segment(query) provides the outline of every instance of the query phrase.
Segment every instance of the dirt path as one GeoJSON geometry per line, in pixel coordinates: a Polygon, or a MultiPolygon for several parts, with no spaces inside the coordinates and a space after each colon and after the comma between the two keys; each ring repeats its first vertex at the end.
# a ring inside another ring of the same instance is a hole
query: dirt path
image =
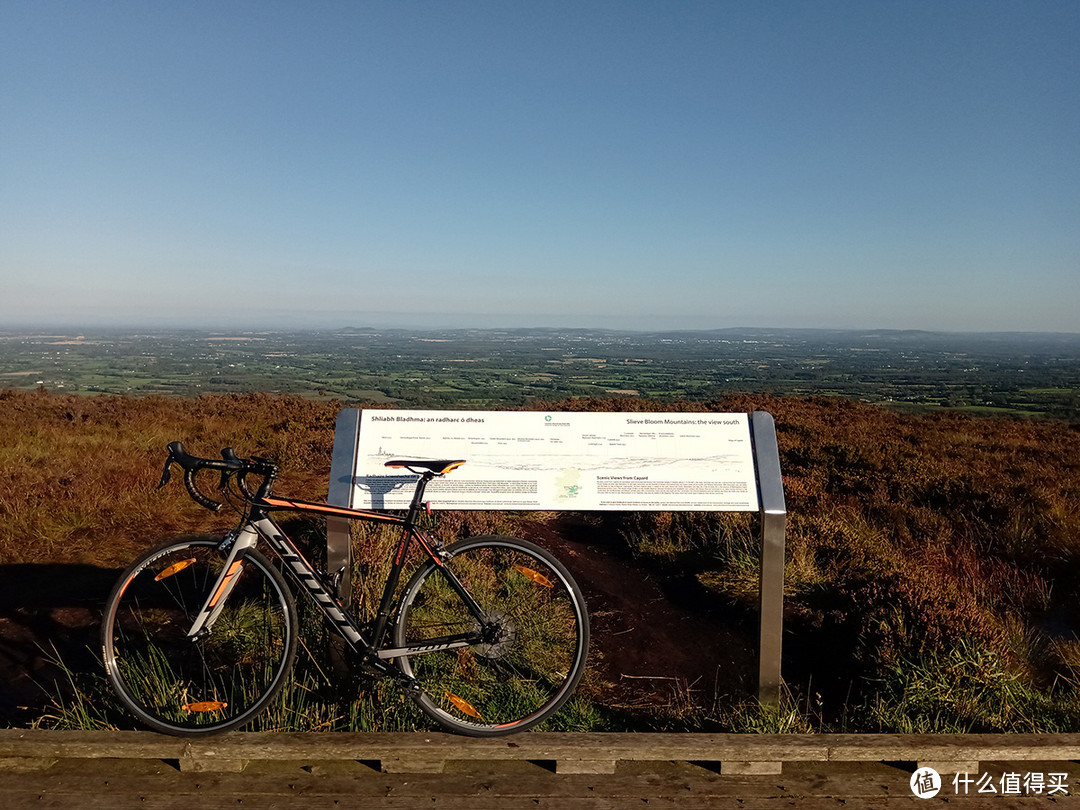
{"type": "Polygon", "coordinates": [[[754,689],[753,673],[756,666],[756,643],[744,617],[724,615],[717,605],[710,606],[693,583],[681,576],[666,574],[632,558],[621,540],[603,529],[602,521],[590,522],[578,516],[565,516],[551,522],[529,524],[526,536],[553,551],[570,569],[584,591],[589,608],[594,655],[592,663],[611,686],[615,705],[631,709],[665,704],[677,709],[688,694],[710,706],[714,699],[748,694],[754,689]]]}

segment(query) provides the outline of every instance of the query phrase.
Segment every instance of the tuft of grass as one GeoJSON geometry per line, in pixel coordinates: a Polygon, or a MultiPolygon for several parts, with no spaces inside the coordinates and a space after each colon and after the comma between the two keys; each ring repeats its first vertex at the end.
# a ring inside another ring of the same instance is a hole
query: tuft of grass
{"type": "Polygon", "coordinates": [[[862,717],[859,725],[870,730],[909,733],[1061,732],[1075,730],[1080,720],[1080,694],[1073,684],[1060,683],[1048,690],[1036,689],[995,651],[981,646],[974,640],[965,638],[946,650],[929,650],[918,656],[897,658],[874,681],[874,689],[868,701],[861,709],[862,717]]]}
{"type": "Polygon", "coordinates": [[[602,707],[580,695],[575,695],[552,717],[544,721],[537,729],[541,731],[574,732],[605,731],[612,731],[612,721],[609,715],[602,707]]]}
{"type": "Polygon", "coordinates": [[[104,677],[104,666],[99,655],[88,649],[90,656],[101,665],[91,672],[76,670],[69,666],[53,644],[44,652],[47,663],[62,674],[62,680],[37,684],[47,698],[47,707],[44,713],[32,723],[32,727],[71,730],[113,730],[117,729],[116,718],[124,712],[104,677]]]}
{"type": "Polygon", "coordinates": [[[775,703],[759,701],[755,698],[746,698],[720,707],[714,720],[723,730],[736,733],[773,734],[805,734],[817,731],[809,699],[801,707],[788,688],[784,687],[781,691],[780,700],[775,703]]]}

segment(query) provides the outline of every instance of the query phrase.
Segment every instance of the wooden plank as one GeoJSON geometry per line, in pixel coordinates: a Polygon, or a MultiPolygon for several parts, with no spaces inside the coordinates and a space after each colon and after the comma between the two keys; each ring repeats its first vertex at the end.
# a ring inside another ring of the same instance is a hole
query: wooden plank
{"type": "MultiPolygon", "coordinates": [[[[517,807],[533,810],[625,810],[628,801],[622,797],[518,798],[479,796],[445,796],[426,798],[421,804],[416,797],[386,797],[365,803],[365,808],[379,808],[383,810],[414,810],[419,806],[445,810],[512,810],[517,807]]],[[[244,794],[182,796],[159,794],[132,797],[121,806],[137,806],[142,810],[190,810],[195,805],[201,810],[234,810],[254,804],[262,810],[338,810],[349,805],[349,797],[305,796],[261,797],[256,803],[244,794]]],[[[75,794],[33,794],[9,798],[12,802],[4,810],[22,810],[29,807],[38,810],[117,810],[116,798],[75,794]]],[[[716,799],[650,798],[647,807],[675,810],[715,810],[716,799]]],[[[764,804],[740,802],[739,808],[778,807],[776,800],[766,799],[764,804]]],[[[835,800],[828,800],[827,808],[837,808],[842,805],[835,800]]]]}
{"type": "MultiPolygon", "coordinates": [[[[421,803],[414,797],[391,797],[365,802],[364,807],[385,810],[414,810],[419,806],[445,810],[512,810],[516,808],[547,810],[627,810],[627,799],[619,797],[510,798],[486,796],[454,796],[425,798],[421,803]]],[[[736,806],[743,810],[774,810],[780,807],[797,807],[801,810],[841,810],[911,808],[919,800],[910,795],[904,796],[881,797],[853,803],[838,797],[765,797],[739,800],[736,806]]],[[[133,798],[126,806],[136,805],[147,810],[188,810],[195,805],[201,810],[236,810],[254,803],[242,794],[179,796],[155,794],[133,798]]],[[[116,810],[116,798],[73,794],[28,794],[17,799],[5,810],[21,810],[29,807],[62,810],[78,807],[82,810],[116,810]]],[[[348,795],[340,797],[320,796],[290,796],[261,799],[255,805],[270,810],[307,810],[317,808],[340,810],[350,804],[348,795]]],[[[718,805],[715,798],[652,797],[634,802],[644,807],[668,810],[714,810],[718,805]]],[[[992,806],[1006,810],[1023,810],[1048,807],[1045,797],[994,797],[992,806]]],[[[1077,805],[1074,801],[1065,800],[1064,804],[1077,805]]]]}
{"type": "Polygon", "coordinates": [[[615,774],[617,760],[612,760],[560,758],[556,762],[556,773],[561,774],[615,774]]]}
{"type": "Polygon", "coordinates": [[[782,772],[783,763],[779,761],[768,762],[750,761],[724,760],[721,764],[721,773],[725,775],[776,775],[782,772]]]}
{"type": "MultiPolygon", "coordinates": [[[[240,774],[181,772],[173,764],[157,760],[62,760],[30,782],[18,775],[0,776],[0,793],[22,790],[29,784],[42,791],[67,786],[86,793],[109,791],[132,793],[156,789],[175,792],[218,791],[241,785],[251,794],[299,792],[347,792],[375,796],[391,792],[424,795],[441,791],[514,795],[584,795],[591,791],[628,796],[638,795],[646,788],[662,794],[734,796],[777,794],[776,781],[750,776],[722,776],[713,769],[682,763],[620,763],[614,775],[555,774],[549,766],[530,762],[451,762],[444,774],[384,774],[354,760],[306,765],[302,762],[254,762],[240,774]]],[[[906,788],[910,773],[880,764],[788,764],[781,783],[790,791],[800,791],[814,785],[846,785],[879,793],[878,785],[889,784],[906,788]]]]}
{"type": "Polygon", "coordinates": [[[386,773],[442,773],[447,761],[441,756],[408,755],[410,756],[385,757],[381,758],[381,772],[386,773]]]}
{"type": "Polygon", "coordinates": [[[353,733],[287,734],[237,732],[204,739],[186,740],[143,731],[100,732],[0,729],[0,760],[7,760],[10,767],[44,767],[51,760],[65,758],[143,758],[180,760],[186,767],[205,770],[217,764],[224,769],[234,769],[245,760],[381,760],[391,772],[409,768],[428,773],[453,760],[539,760],[559,762],[564,773],[576,763],[605,763],[576,766],[607,771],[618,761],[700,761],[744,763],[875,761],[935,762],[949,765],[1021,760],[1066,761],[1080,759],[1080,734],[1030,735],[811,735],[528,733],[507,738],[475,739],[439,733],[353,733]]]}
{"type": "Polygon", "coordinates": [[[25,772],[42,770],[50,767],[58,761],[53,757],[8,757],[6,758],[0,758],[0,771],[25,772]]]}
{"type": "Polygon", "coordinates": [[[762,735],[694,734],[527,733],[510,738],[476,739],[437,733],[340,733],[312,734],[236,732],[198,740],[186,741],[150,732],[72,732],[0,729],[0,757],[129,757],[218,759],[222,760],[291,759],[314,756],[320,759],[394,759],[424,761],[459,759],[484,759],[581,760],[586,750],[591,761],[644,760],[734,760],[751,761],[806,760],[825,761],[829,749],[822,738],[811,735],[766,736],[762,735]]]}
{"type": "MultiPolygon", "coordinates": [[[[907,771],[876,763],[804,763],[791,766],[782,777],[721,776],[703,768],[680,763],[620,764],[617,775],[559,775],[528,762],[451,763],[446,774],[383,775],[357,762],[336,762],[330,777],[317,777],[297,762],[261,762],[240,774],[190,774],[158,762],[138,760],[102,760],[89,764],[65,760],[33,780],[0,774],[0,807],[60,807],[67,806],[90,810],[131,806],[205,808],[248,806],[286,808],[342,807],[389,808],[424,806],[484,810],[495,807],[607,808],[636,806],[693,808],[722,806],[723,801],[741,807],[816,807],[875,808],[919,804],[909,792],[907,771]],[[87,772],[101,769],[100,777],[87,772]]],[[[1048,806],[1046,797],[995,797],[994,807],[1048,806]]],[[[1080,798],[1054,796],[1056,804],[1080,804],[1080,798]]],[[[954,799],[949,788],[943,798],[954,799]]]]}
{"type": "Polygon", "coordinates": [[[198,755],[192,756],[181,756],[178,761],[180,770],[184,772],[215,772],[238,773],[244,770],[249,760],[239,759],[229,759],[218,757],[207,758],[198,755]]]}
{"type": "MultiPolygon", "coordinates": [[[[507,798],[572,798],[576,796],[599,796],[620,797],[627,801],[645,796],[682,796],[688,798],[726,798],[767,797],[786,793],[770,783],[740,784],[729,778],[720,779],[704,788],[686,780],[613,776],[589,780],[584,774],[569,777],[548,773],[547,779],[504,776],[484,779],[464,776],[402,775],[393,781],[356,780],[346,777],[324,778],[311,783],[281,781],[249,780],[238,784],[233,776],[222,774],[222,781],[207,781],[199,785],[152,778],[95,780],[49,779],[34,782],[31,789],[40,793],[58,792],[121,796],[147,795],[157,793],[196,796],[208,794],[242,793],[253,804],[265,797],[285,795],[326,796],[348,796],[368,802],[388,796],[428,799],[437,796],[499,796],[507,798]]],[[[6,809],[9,805],[6,797],[26,793],[29,787],[25,783],[0,787],[0,800],[6,809]]],[[[842,787],[856,795],[884,795],[876,784],[863,787],[832,783],[834,789],[842,787]]],[[[789,793],[809,792],[814,785],[807,783],[787,785],[789,793]]],[[[897,777],[897,789],[906,788],[906,779],[897,777]]]]}
{"type": "Polygon", "coordinates": [[[1049,761],[1067,761],[1080,758],[1080,734],[1064,734],[892,735],[882,734],[860,735],[822,735],[829,739],[828,754],[829,761],[929,761],[950,762],[1039,759],[1049,761]]]}
{"type": "Polygon", "coordinates": [[[947,774],[966,773],[979,773],[980,769],[980,763],[975,760],[965,761],[959,760],[953,761],[921,760],[916,763],[919,769],[928,767],[933,769],[943,776],[947,774]]]}
{"type": "Polygon", "coordinates": [[[184,754],[185,740],[149,732],[135,731],[98,732],[14,729],[0,729],[0,758],[19,757],[85,758],[120,757],[178,758],[184,754]]]}

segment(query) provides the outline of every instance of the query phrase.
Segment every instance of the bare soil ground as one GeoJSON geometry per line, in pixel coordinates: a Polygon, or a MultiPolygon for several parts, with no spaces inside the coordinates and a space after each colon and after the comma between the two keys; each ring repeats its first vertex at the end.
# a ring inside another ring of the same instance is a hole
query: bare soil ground
{"type": "Polygon", "coordinates": [[[589,607],[593,654],[591,665],[608,685],[605,693],[611,706],[630,710],[661,706],[677,708],[689,698],[707,707],[718,699],[749,694],[754,688],[757,643],[747,619],[708,597],[692,578],[662,571],[632,558],[621,539],[605,529],[602,519],[590,520],[571,514],[546,523],[530,524],[525,536],[552,550],[568,567],[583,590],[589,607]]]}

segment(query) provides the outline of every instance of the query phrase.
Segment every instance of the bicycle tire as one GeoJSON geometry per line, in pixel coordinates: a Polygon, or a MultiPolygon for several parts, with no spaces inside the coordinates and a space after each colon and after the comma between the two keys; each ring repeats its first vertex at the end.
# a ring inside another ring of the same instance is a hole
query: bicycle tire
{"type": "Polygon", "coordinates": [[[589,641],[588,616],[582,592],[566,568],[547,551],[528,541],[503,536],[483,536],[450,544],[441,565],[430,560],[411,577],[400,601],[393,635],[395,648],[423,645],[426,640],[479,630],[485,634],[484,643],[435,652],[425,652],[399,658],[397,663],[406,674],[415,677],[422,691],[413,695],[421,710],[446,729],[469,736],[494,736],[527,730],[551,716],[570,698],[584,671],[589,641]],[[451,570],[486,613],[487,627],[476,620],[443,574],[451,570]]]}
{"type": "Polygon", "coordinates": [[[170,541],[142,555],[125,570],[108,598],[102,624],[103,656],[108,680],[122,702],[140,722],[157,731],[180,736],[198,736],[231,730],[252,720],[282,687],[296,657],[298,624],[295,602],[281,574],[264,555],[252,548],[244,554],[243,567],[220,615],[208,632],[193,640],[186,635],[221,572],[227,556],[220,549],[219,539],[170,541]]]}

